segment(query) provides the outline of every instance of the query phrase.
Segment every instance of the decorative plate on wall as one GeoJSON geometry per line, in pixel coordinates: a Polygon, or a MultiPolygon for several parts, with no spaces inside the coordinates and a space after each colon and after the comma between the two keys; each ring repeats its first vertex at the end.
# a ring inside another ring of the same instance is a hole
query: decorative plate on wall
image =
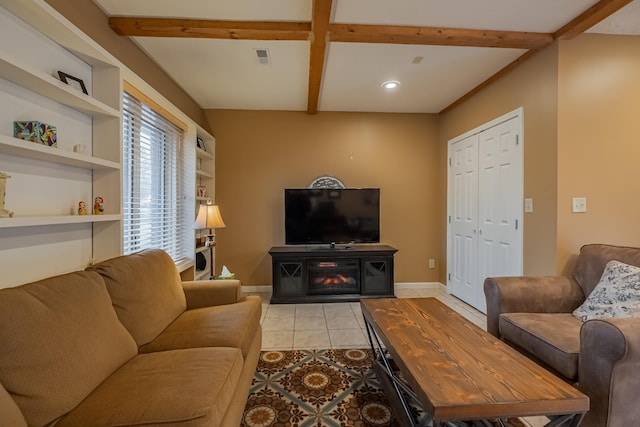
{"type": "Polygon", "coordinates": [[[342,181],[335,177],[331,176],[320,176],[312,181],[307,188],[330,189],[342,189],[346,187],[342,181]]]}

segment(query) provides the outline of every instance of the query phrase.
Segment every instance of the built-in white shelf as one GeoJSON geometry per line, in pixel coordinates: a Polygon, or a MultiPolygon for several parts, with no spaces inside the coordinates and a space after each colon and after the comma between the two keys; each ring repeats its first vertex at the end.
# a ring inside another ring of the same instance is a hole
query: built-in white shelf
{"type": "Polygon", "coordinates": [[[209,268],[204,269],[206,270],[198,271],[196,269],[195,274],[195,280],[208,280],[210,272],[209,268]]]}
{"type": "Polygon", "coordinates": [[[121,170],[120,164],[118,163],[94,157],[44,145],[3,135],[0,135],[0,153],[19,156],[44,161],[70,166],[96,170],[121,170]]]}
{"type": "Polygon", "coordinates": [[[180,273],[194,266],[194,264],[193,260],[189,259],[183,259],[183,260],[176,262],[176,267],[180,273]]]}
{"type": "Polygon", "coordinates": [[[196,149],[196,156],[199,158],[209,159],[213,159],[213,155],[210,153],[201,149],[197,148],[196,149]]]}
{"type": "Polygon", "coordinates": [[[31,26],[44,34],[81,58],[90,65],[94,66],[113,65],[117,66],[117,60],[97,43],[72,24],[44,0],[2,0],[2,7],[10,11],[31,26]]]}
{"type": "Polygon", "coordinates": [[[205,172],[201,170],[196,170],[196,175],[197,177],[213,179],[213,175],[209,173],[205,172]]]}
{"type": "Polygon", "coordinates": [[[13,49],[4,49],[0,59],[0,81],[2,99],[9,103],[1,110],[0,119],[4,127],[0,131],[0,159],[4,160],[3,171],[14,177],[9,182],[12,203],[7,203],[7,208],[15,211],[14,217],[0,219],[0,240],[3,244],[0,253],[0,288],[84,268],[90,260],[103,261],[123,254],[122,175],[121,157],[122,145],[122,84],[125,68],[119,61],[44,0],[1,0],[0,17],[4,30],[3,35],[15,35],[15,40],[5,37],[8,43],[14,43],[13,49]],[[58,123],[58,137],[64,132],[68,136],[58,141],[57,148],[13,138],[12,120],[38,119],[39,114],[46,123],[58,123]],[[103,196],[110,204],[104,215],[75,215],[79,198],[86,200],[87,214],[92,212],[91,194],[103,196]],[[59,80],[58,70],[68,72],[84,80],[90,95],[59,80]],[[26,249],[34,258],[48,258],[34,271],[23,254],[26,249]],[[71,148],[76,144],[85,145],[87,152],[75,153],[71,148]],[[38,180],[51,181],[41,187],[33,184],[38,180]],[[39,199],[50,201],[35,205],[39,199]]]}
{"type": "Polygon", "coordinates": [[[120,117],[120,112],[117,110],[80,91],[73,88],[57,79],[16,60],[12,59],[0,58],[0,77],[48,98],[74,109],[95,117],[103,116],[116,117],[120,117]]]}
{"type": "Polygon", "coordinates": [[[104,215],[64,215],[42,216],[15,216],[11,218],[0,218],[0,228],[8,228],[25,227],[49,225],[77,224],[82,223],[91,223],[117,221],[121,220],[122,216],[118,214],[106,214],[104,215]]]}
{"type": "MultiPolygon", "coordinates": [[[[215,193],[215,182],[214,178],[215,164],[215,138],[202,128],[196,125],[196,130],[197,136],[206,149],[199,148],[196,143],[195,153],[197,166],[195,184],[197,186],[203,186],[207,189],[208,197],[195,197],[195,211],[198,212],[199,205],[207,203],[208,200],[212,200],[215,193]]],[[[209,278],[211,265],[215,265],[215,247],[210,256],[210,248],[206,246],[199,246],[196,244],[194,248],[194,258],[199,253],[203,253],[207,260],[207,265],[205,269],[201,271],[194,269],[194,280],[208,280],[209,278]]],[[[196,241],[205,234],[208,230],[195,230],[196,241]]]]}

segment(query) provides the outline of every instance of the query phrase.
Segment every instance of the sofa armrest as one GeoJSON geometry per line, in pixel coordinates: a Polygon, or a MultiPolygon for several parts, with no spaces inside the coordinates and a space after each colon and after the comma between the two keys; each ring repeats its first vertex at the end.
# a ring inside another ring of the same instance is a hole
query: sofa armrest
{"type": "Polygon", "coordinates": [[[183,289],[186,297],[187,309],[191,309],[211,306],[232,304],[243,300],[242,287],[239,280],[204,280],[200,281],[190,281],[182,282],[183,289]]]}
{"type": "Polygon", "coordinates": [[[499,316],[504,313],[570,313],[581,304],[585,298],[581,289],[574,280],[560,276],[548,276],[532,277],[521,276],[517,277],[489,277],[484,280],[484,290],[487,308],[487,331],[499,338],[499,316]]]}
{"type": "Polygon", "coordinates": [[[632,426],[636,425],[640,416],[640,395],[637,391],[638,387],[638,372],[640,372],[640,318],[620,318],[591,320],[584,323],[581,330],[578,381],[578,388],[590,397],[591,407],[584,421],[584,425],[632,426]]]}

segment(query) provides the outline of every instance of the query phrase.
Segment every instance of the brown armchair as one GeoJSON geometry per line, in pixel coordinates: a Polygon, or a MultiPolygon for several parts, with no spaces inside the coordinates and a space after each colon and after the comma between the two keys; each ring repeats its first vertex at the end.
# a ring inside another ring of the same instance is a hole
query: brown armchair
{"type": "Polygon", "coordinates": [[[484,283],[484,290],[487,303],[487,330],[572,383],[590,397],[591,408],[581,425],[588,427],[626,427],[640,424],[640,322],[640,318],[602,319],[583,322],[572,315],[573,310],[580,306],[599,282],[608,261],[615,260],[640,267],[640,248],[594,244],[582,247],[571,277],[499,277],[487,278],[484,283]]]}

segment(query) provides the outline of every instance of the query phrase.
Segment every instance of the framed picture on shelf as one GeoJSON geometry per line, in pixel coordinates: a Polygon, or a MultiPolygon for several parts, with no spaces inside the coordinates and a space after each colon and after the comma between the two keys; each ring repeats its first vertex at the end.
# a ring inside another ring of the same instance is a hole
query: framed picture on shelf
{"type": "Polygon", "coordinates": [[[207,188],[204,186],[197,186],[197,197],[207,197],[207,188]]]}
{"type": "Polygon", "coordinates": [[[89,94],[84,83],[81,79],[70,75],[61,71],[57,71],[61,81],[74,88],[81,91],[85,94],[89,94]]]}
{"type": "Polygon", "coordinates": [[[197,137],[196,144],[197,144],[197,148],[201,149],[201,150],[206,152],[206,146],[204,143],[203,139],[199,137],[197,137]]]}

